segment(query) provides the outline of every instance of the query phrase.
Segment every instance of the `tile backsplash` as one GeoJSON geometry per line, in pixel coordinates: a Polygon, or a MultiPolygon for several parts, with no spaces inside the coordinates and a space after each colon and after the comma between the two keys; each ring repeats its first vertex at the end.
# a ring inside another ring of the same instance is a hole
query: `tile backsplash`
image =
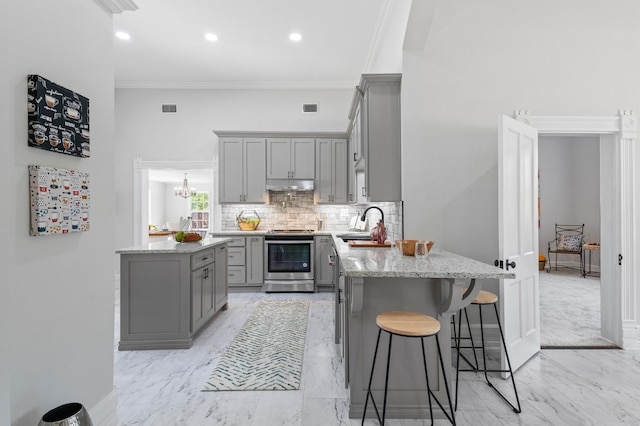
{"type": "MultiPolygon", "coordinates": [[[[269,204],[252,204],[238,205],[222,204],[221,209],[222,216],[221,225],[221,231],[227,231],[240,230],[235,220],[242,210],[255,210],[262,219],[258,229],[264,231],[275,229],[317,229],[317,219],[325,220],[325,231],[348,231],[351,217],[361,214],[367,207],[374,205],[382,209],[385,217],[385,223],[389,240],[402,239],[402,202],[394,202],[376,203],[369,205],[334,205],[314,204],[314,192],[296,192],[270,191],[269,196],[269,204]]],[[[367,215],[370,227],[375,226],[380,218],[378,210],[370,210],[367,215]]]]}

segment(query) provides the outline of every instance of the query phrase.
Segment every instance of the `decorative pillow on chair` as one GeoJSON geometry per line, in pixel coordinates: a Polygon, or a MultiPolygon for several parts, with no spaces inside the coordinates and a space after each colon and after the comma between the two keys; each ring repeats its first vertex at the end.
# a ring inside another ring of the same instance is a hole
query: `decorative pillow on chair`
{"type": "Polygon", "coordinates": [[[564,250],[578,252],[580,251],[582,240],[582,235],[560,235],[557,244],[557,250],[564,250]]]}

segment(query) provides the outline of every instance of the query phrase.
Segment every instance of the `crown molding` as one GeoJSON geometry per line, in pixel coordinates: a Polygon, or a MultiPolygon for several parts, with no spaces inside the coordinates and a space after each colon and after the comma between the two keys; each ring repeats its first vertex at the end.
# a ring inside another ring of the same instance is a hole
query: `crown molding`
{"type": "Polygon", "coordinates": [[[379,53],[380,48],[384,39],[384,36],[387,29],[390,17],[392,13],[395,0],[386,0],[379,14],[374,33],[372,42],[366,62],[364,67],[365,73],[370,72],[374,65],[379,53]]]}
{"type": "Polygon", "coordinates": [[[120,13],[127,11],[134,11],[138,9],[138,7],[133,0],[95,0],[99,4],[109,12],[113,14],[120,13]]]}
{"type": "Polygon", "coordinates": [[[203,81],[199,82],[183,81],[137,81],[115,80],[115,89],[187,89],[232,90],[250,90],[291,89],[353,89],[356,84],[352,81],[241,81],[237,82],[223,81],[203,81]]]}

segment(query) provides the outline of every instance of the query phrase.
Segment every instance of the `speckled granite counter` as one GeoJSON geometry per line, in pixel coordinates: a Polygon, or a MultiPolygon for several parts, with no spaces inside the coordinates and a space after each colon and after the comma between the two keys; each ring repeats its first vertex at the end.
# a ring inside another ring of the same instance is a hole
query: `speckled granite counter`
{"type": "Polygon", "coordinates": [[[230,240],[227,238],[217,238],[207,237],[202,240],[197,242],[184,243],[180,243],[170,240],[155,242],[144,245],[130,247],[116,250],[116,253],[123,254],[152,254],[187,253],[193,253],[225,243],[230,240]]]}
{"type": "Polygon", "coordinates": [[[434,247],[431,251],[427,260],[419,261],[414,257],[400,255],[395,248],[367,248],[361,247],[353,248],[336,236],[334,239],[344,274],[348,277],[408,278],[452,278],[499,279],[514,278],[515,274],[481,262],[439,249],[434,247]]]}

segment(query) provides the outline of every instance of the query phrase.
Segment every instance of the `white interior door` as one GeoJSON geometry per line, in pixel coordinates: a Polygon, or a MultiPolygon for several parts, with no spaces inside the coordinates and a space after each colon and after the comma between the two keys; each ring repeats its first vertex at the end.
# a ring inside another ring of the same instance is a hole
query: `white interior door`
{"type": "MultiPolygon", "coordinates": [[[[538,133],[535,128],[503,115],[499,135],[499,258],[505,263],[505,268],[516,273],[516,279],[500,280],[500,311],[505,339],[511,362],[514,371],[540,350],[539,307],[538,247],[537,208],[538,184],[538,133]]],[[[502,369],[507,367],[505,354],[502,354],[502,369]]]]}

